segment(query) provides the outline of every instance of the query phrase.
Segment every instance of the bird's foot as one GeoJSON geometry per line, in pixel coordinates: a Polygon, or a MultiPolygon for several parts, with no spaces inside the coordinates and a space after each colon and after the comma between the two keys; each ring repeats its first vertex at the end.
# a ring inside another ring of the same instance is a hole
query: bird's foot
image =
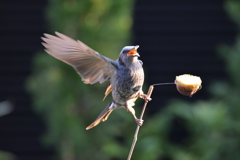
{"type": "Polygon", "coordinates": [[[152,98],[151,98],[147,95],[146,94],[143,94],[139,96],[146,101],[147,101],[147,102],[152,100],[152,98]]]}
{"type": "Polygon", "coordinates": [[[145,120],[139,119],[135,119],[136,123],[140,126],[142,126],[144,121],[145,120]]]}

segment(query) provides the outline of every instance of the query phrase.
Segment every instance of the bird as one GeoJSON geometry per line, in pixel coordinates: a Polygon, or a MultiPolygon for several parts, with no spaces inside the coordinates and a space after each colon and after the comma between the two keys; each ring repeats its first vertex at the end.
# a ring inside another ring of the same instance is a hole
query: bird
{"type": "Polygon", "coordinates": [[[98,82],[101,84],[106,81],[110,82],[105,93],[104,100],[112,92],[112,99],[111,101],[100,114],[95,121],[88,126],[85,130],[88,130],[107,120],[112,111],[118,108],[124,108],[131,113],[135,120],[138,126],[143,126],[143,120],[137,118],[133,106],[135,105],[135,101],[140,97],[146,101],[150,101],[152,99],[143,92],[142,88],[144,81],[144,71],[142,66],[143,62],[137,58],[141,57],[137,51],[140,45],[131,46],[127,46],[123,47],[117,60],[113,60],[104,56],[88,46],[80,40],[75,40],[59,32],[55,32],[55,35],[44,33],[41,39],[43,40],[42,44],[45,48],[45,52],[59,60],[68,64],[72,66],[76,71],[82,79],[85,84],[94,84],[98,82]]]}

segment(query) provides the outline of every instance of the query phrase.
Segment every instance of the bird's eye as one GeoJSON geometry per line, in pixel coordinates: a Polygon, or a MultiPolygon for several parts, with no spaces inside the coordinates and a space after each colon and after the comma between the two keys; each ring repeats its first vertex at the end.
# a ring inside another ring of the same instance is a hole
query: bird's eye
{"type": "Polygon", "coordinates": [[[123,53],[124,54],[128,53],[128,51],[126,50],[124,50],[123,53]]]}

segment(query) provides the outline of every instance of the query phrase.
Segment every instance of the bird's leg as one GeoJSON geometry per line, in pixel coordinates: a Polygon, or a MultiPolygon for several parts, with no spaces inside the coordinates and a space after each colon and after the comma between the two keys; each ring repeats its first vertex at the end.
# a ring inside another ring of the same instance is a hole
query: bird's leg
{"type": "Polygon", "coordinates": [[[151,101],[152,99],[147,95],[142,92],[144,91],[141,91],[140,94],[140,98],[144,99],[146,101],[151,101]]]}
{"type": "Polygon", "coordinates": [[[135,111],[133,107],[127,105],[127,107],[126,107],[128,111],[132,114],[136,122],[139,126],[142,126],[144,121],[145,120],[139,119],[137,118],[135,114],[135,111]]]}
{"type": "Polygon", "coordinates": [[[136,123],[140,126],[142,126],[144,121],[145,120],[139,119],[135,119],[136,123]]]}

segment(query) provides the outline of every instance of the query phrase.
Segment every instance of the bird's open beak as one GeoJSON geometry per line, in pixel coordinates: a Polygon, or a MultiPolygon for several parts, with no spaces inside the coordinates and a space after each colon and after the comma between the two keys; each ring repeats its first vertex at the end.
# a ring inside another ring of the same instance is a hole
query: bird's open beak
{"type": "Polygon", "coordinates": [[[137,52],[138,47],[139,49],[139,45],[136,45],[134,48],[127,53],[127,56],[135,56],[140,57],[140,56],[137,52]]]}

